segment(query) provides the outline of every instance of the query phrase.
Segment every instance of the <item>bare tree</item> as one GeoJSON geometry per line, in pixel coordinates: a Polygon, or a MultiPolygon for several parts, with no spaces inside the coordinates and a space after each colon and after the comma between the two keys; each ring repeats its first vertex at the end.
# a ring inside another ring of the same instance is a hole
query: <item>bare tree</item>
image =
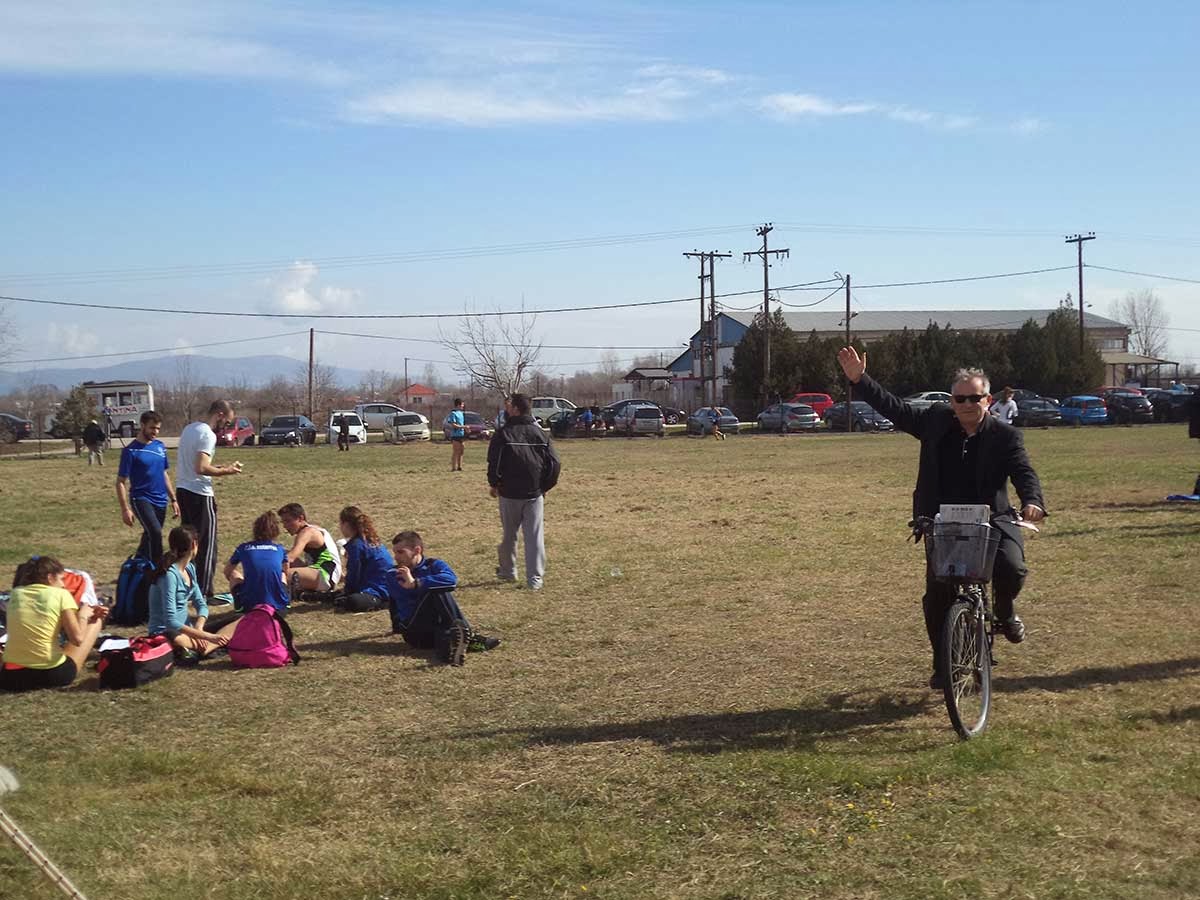
{"type": "Polygon", "coordinates": [[[200,394],[200,386],[196,381],[190,355],[182,354],[176,357],[176,375],[171,384],[171,396],[176,408],[174,412],[180,415],[184,424],[193,421],[193,412],[197,411],[200,394]]]}
{"type": "Polygon", "coordinates": [[[535,368],[542,350],[542,343],[534,334],[536,315],[522,315],[487,317],[468,315],[461,320],[457,337],[453,338],[442,337],[443,344],[451,355],[453,368],[474,386],[506,396],[519,390],[526,381],[528,373],[535,368]]]}
{"type": "MultiPolygon", "coordinates": [[[[331,410],[335,408],[344,390],[337,380],[335,368],[315,362],[312,371],[312,418],[319,426],[331,410]]],[[[302,398],[301,405],[307,414],[308,370],[307,365],[301,365],[294,383],[297,394],[302,398]]]]}
{"type": "Polygon", "coordinates": [[[371,369],[364,373],[358,387],[359,396],[363,400],[376,400],[383,396],[389,396],[388,391],[390,385],[394,378],[386,372],[378,369],[371,369]]]}
{"type": "Polygon", "coordinates": [[[1126,324],[1131,330],[1130,338],[1131,350],[1140,355],[1151,357],[1159,357],[1167,351],[1167,338],[1166,331],[1169,319],[1160,299],[1151,288],[1127,293],[1123,299],[1113,301],[1110,310],[1112,317],[1126,324]]]}
{"type": "Polygon", "coordinates": [[[6,362],[17,346],[17,335],[15,326],[7,304],[0,304],[0,362],[6,362]]]}

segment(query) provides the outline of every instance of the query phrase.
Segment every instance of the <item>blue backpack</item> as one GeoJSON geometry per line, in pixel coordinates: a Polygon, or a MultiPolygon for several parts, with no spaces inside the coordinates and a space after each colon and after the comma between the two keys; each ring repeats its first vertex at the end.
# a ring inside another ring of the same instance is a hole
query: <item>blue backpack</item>
{"type": "Polygon", "coordinates": [[[140,625],[148,621],[149,613],[149,590],[156,567],[154,563],[148,559],[136,555],[128,558],[122,565],[117,584],[115,605],[109,619],[110,623],[127,626],[140,625]]]}

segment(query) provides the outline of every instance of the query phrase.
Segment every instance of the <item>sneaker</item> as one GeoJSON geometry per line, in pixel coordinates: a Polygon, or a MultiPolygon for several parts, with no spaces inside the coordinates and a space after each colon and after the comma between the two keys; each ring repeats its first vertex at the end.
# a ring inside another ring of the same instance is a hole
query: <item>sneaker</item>
{"type": "Polygon", "coordinates": [[[177,647],[174,650],[175,665],[181,668],[190,668],[199,665],[202,657],[194,650],[177,647]]]}
{"type": "Polygon", "coordinates": [[[445,642],[444,659],[450,666],[463,666],[469,638],[469,628],[459,619],[445,631],[445,642]]]}
{"type": "Polygon", "coordinates": [[[515,574],[504,574],[501,569],[497,567],[496,572],[496,576],[499,581],[511,583],[517,581],[515,574]]]}
{"type": "Polygon", "coordinates": [[[998,623],[1000,629],[1008,641],[1015,644],[1023,642],[1025,638],[1025,627],[1020,617],[1014,614],[1011,618],[998,623]]]}
{"type": "Polygon", "coordinates": [[[500,645],[501,641],[499,638],[478,634],[472,634],[468,642],[467,647],[467,652],[481,652],[490,651],[500,645]]]}

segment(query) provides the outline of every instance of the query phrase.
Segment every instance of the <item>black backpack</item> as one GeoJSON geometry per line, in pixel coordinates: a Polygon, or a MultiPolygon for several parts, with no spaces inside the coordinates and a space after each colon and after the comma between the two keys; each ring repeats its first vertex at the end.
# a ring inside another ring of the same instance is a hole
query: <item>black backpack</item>
{"type": "Polygon", "coordinates": [[[149,620],[149,604],[148,595],[156,568],[155,564],[148,559],[135,555],[128,558],[122,565],[117,584],[116,601],[109,620],[113,624],[132,626],[143,624],[149,620]]]}

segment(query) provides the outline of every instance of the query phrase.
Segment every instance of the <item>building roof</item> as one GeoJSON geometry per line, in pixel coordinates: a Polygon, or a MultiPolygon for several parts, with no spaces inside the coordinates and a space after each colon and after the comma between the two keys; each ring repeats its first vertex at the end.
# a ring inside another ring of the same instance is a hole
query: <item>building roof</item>
{"type": "Polygon", "coordinates": [[[437,396],[438,392],[431,388],[418,383],[412,383],[403,391],[407,395],[437,396]]]}
{"type": "MultiPolygon", "coordinates": [[[[907,328],[911,331],[924,331],[932,321],[940,326],[949,325],[957,330],[1000,331],[1016,330],[1031,318],[1043,325],[1054,309],[919,310],[885,310],[859,309],[853,319],[852,330],[863,332],[897,332],[907,328]]],[[[844,329],[844,311],[784,311],[784,319],[789,328],[799,333],[816,332],[837,332],[844,329]]],[[[1085,311],[1084,326],[1089,329],[1128,329],[1123,323],[1085,311]]],[[[746,326],[751,325],[758,312],[753,311],[721,312],[722,314],[746,326]]]]}
{"type": "Polygon", "coordinates": [[[1175,361],[1146,356],[1124,351],[1101,351],[1102,361],[1106,365],[1177,365],[1175,361]]]}
{"type": "Polygon", "coordinates": [[[635,368],[625,376],[625,381],[636,380],[667,379],[673,378],[675,372],[666,368],[651,367],[635,368]]]}

